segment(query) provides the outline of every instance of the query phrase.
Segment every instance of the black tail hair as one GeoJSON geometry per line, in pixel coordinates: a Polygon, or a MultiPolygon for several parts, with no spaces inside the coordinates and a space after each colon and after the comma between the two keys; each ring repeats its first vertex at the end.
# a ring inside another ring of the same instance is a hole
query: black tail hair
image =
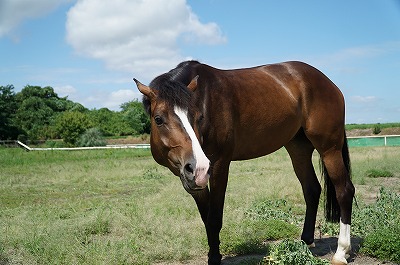
{"type": "MultiPolygon", "coordinates": [[[[320,164],[321,162],[321,166],[322,174],[324,179],[325,209],[325,217],[326,221],[331,222],[338,223],[340,220],[340,207],[337,200],[336,195],[335,188],[330,178],[326,168],[321,158],[320,164]]],[[[351,177],[351,168],[350,159],[347,140],[345,132],[343,137],[345,137],[344,142],[342,149],[342,155],[344,164],[348,172],[350,179],[351,177]]]]}

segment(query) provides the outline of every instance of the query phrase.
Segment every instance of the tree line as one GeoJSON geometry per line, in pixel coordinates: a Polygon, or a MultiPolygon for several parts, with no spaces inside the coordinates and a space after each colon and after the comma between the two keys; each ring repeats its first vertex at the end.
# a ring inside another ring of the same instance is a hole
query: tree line
{"type": "Polygon", "coordinates": [[[85,133],[100,134],[104,136],[118,136],[137,135],[150,133],[150,122],[141,102],[134,100],[121,104],[121,111],[112,111],[107,108],[93,109],[88,109],[79,103],[71,101],[66,97],[59,97],[52,87],[48,86],[44,87],[27,85],[21,91],[16,93],[13,85],[6,86],[0,86],[0,140],[17,139],[23,141],[32,141],[54,139],[63,139],[66,144],[71,146],[78,145],[79,138],[85,133]]]}

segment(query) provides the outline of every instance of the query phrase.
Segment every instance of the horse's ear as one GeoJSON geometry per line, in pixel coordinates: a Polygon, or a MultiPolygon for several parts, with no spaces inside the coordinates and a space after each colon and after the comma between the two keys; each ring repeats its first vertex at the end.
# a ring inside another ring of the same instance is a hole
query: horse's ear
{"type": "Polygon", "coordinates": [[[156,96],[155,95],[151,88],[147,86],[142,84],[141,82],[134,78],[133,80],[134,80],[136,84],[138,89],[142,94],[146,96],[150,99],[152,99],[156,96]]]}
{"type": "Polygon", "coordinates": [[[191,81],[187,87],[189,87],[187,88],[193,92],[197,89],[198,82],[196,81],[198,81],[199,75],[198,75],[194,77],[191,81]]]}

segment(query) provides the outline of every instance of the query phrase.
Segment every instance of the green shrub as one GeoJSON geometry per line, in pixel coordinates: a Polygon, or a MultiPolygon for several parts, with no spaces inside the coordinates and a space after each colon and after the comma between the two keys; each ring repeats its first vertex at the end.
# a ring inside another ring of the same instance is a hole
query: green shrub
{"type": "Polygon", "coordinates": [[[292,210],[292,205],[287,203],[287,201],[283,199],[272,200],[270,199],[266,199],[253,203],[249,210],[244,213],[249,217],[253,219],[273,220],[273,219],[277,220],[286,221],[286,222],[298,224],[302,222],[302,218],[295,215],[292,210]]]}
{"type": "Polygon", "coordinates": [[[245,218],[241,223],[226,225],[221,232],[221,251],[226,254],[234,254],[239,255],[249,253],[265,253],[267,249],[267,245],[264,242],[268,240],[276,240],[286,238],[293,238],[299,234],[299,229],[296,225],[280,220],[265,220],[259,219],[257,220],[245,218]]]}
{"type": "Polygon", "coordinates": [[[329,261],[322,259],[317,258],[313,256],[307,245],[302,241],[286,239],[281,242],[274,244],[271,246],[269,255],[262,260],[261,265],[270,265],[274,264],[285,265],[296,265],[300,264],[309,265],[330,265],[329,261]]]}
{"type": "Polygon", "coordinates": [[[105,146],[106,144],[106,142],[100,130],[96,128],[92,128],[88,129],[82,134],[78,143],[79,146],[87,147],[94,146],[105,146]]]}
{"type": "Polygon", "coordinates": [[[80,137],[88,128],[92,127],[91,122],[87,114],[79,112],[65,112],[57,117],[56,126],[57,131],[62,138],[65,143],[70,146],[75,146],[78,141],[80,137]]]}
{"type": "Polygon", "coordinates": [[[377,135],[378,134],[381,132],[381,127],[379,123],[375,125],[374,124],[373,133],[373,134],[377,135]]]}
{"type": "MultiPolygon", "coordinates": [[[[376,257],[380,259],[389,260],[399,262],[400,255],[398,251],[400,248],[400,195],[384,188],[381,188],[378,199],[374,204],[361,207],[353,207],[351,231],[353,236],[358,236],[364,238],[364,242],[360,250],[360,252],[376,257]]],[[[321,227],[321,232],[333,235],[338,234],[338,224],[323,223],[321,227]]]]}
{"type": "Polygon", "coordinates": [[[364,240],[362,244],[361,252],[371,256],[376,257],[381,260],[389,260],[400,264],[400,229],[398,223],[397,227],[388,228],[388,227],[375,231],[367,235],[364,240]]]}
{"type": "Polygon", "coordinates": [[[360,251],[369,255],[377,257],[384,260],[388,260],[396,262],[400,262],[400,252],[398,251],[400,248],[400,195],[396,193],[383,188],[380,189],[380,194],[375,204],[365,207],[360,211],[356,211],[354,217],[353,216],[352,228],[354,232],[364,237],[364,241],[360,251]]]}
{"type": "Polygon", "coordinates": [[[388,177],[393,177],[394,175],[393,173],[387,170],[375,169],[371,169],[366,172],[366,175],[371,178],[388,177]]]}
{"type": "Polygon", "coordinates": [[[63,141],[55,140],[49,140],[45,142],[45,147],[52,148],[61,148],[66,147],[65,143],[63,141]]]}

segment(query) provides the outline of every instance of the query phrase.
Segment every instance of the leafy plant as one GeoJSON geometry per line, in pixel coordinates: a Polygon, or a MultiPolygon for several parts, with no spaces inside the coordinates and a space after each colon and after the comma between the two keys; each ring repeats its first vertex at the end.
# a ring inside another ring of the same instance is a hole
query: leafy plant
{"type": "Polygon", "coordinates": [[[101,132],[98,128],[90,128],[85,131],[84,134],[82,134],[78,143],[79,146],[89,147],[92,146],[105,146],[106,144],[106,142],[101,132]]]}
{"type": "Polygon", "coordinates": [[[286,239],[281,242],[274,244],[271,247],[269,255],[265,257],[261,263],[263,265],[271,265],[275,264],[284,265],[296,265],[300,264],[309,265],[326,265],[330,264],[328,260],[321,259],[314,257],[306,244],[302,241],[294,240],[290,239],[286,239]]]}
{"type": "Polygon", "coordinates": [[[273,200],[271,199],[264,199],[260,201],[255,203],[254,203],[250,209],[244,213],[251,218],[255,219],[272,220],[280,220],[285,221],[291,223],[295,223],[297,224],[301,222],[300,218],[296,218],[296,216],[292,210],[292,206],[286,200],[282,199],[273,200]]]}
{"type": "MultiPolygon", "coordinates": [[[[378,199],[374,204],[363,207],[353,207],[352,223],[351,227],[352,231],[352,235],[361,236],[364,240],[360,252],[382,259],[398,262],[400,261],[400,255],[398,251],[400,247],[400,195],[384,188],[381,188],[378,199]]],[[[323,223],[321,227],[322,233],[334,234],[338,233],[338,226],[327,223],[323,223]]]]}
{"type": "Polygon", "coordinates": [[[397,263],[400,263],[400,230],[399,225],[395,227],[389,228],[387,227],[373,232],[367,235],[363,241],[361,251],[366,254],[375,257],[379,258],[381,260],[390,260],[397,263]]]}
{"type": "Polygon", "coordinates": [[[366,172],[367,177],[373,178],[386,177],[392,177],[395,175],[390,171],[382,169],[371,169],[366,172]]]}
{"type": "Polygon", "coordinates": [[[57,130],[65,143],[72,146],[76,145],[76,144],[79,139],[80,135],[86,131],[87,129],[91,127],[91,123],[87,115],[83,113],[73,111],[75,112],[65,112],[58,117],[57,126],[57,130]]]}
{"type": "Polygon", "coordinates": [[[297,226],[281,220],[273,220],[251,219],[245,218],[243,221],[237,224],[233,224],[223,227],[221,234],[221,249],[223,253],[230,254],[260,253],[265,253],[268,247],[265,243],[266,240],[276,240],[284,238],[293,237],[297,236],[299,232],[299,228],[297,226]]]}
{"type": "Polygon", "coordinates": [[[381,127],[379,122],[378,124],[374,125],[373,130],[373,134],[377,135],[378,134],[381,132],[381,127]]]}

